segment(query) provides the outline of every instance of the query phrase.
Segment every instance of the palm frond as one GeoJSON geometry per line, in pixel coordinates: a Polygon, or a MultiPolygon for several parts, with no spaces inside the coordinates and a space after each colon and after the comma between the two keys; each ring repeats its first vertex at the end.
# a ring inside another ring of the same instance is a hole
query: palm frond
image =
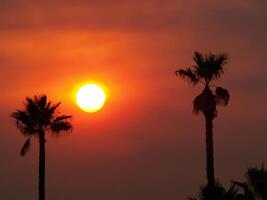
{"type": "Polygon", "coordinates": [[[188,200],[237,200],[240,194],[238,194],[238,188],[235,187],[235,185],[232,185],[228,188],[230,189],[226,189],[220,182],[216,181],[214,186],[205,185],[201,187],[200,186],[200,191],[197,197],[189,197],[188,200]]]}
{"type": "Polygon", "coordinates": [[[222,54],[218,54],[216,57],[216,60],[218,65],[222,65],[226,64],[229,56],[226,54],[224,53],[220,53],[222,54]]]}
{"type": "Polygon", "coordinates": [[[21,157],[22,156],[26,156],[24,155],[29,151],[31,144],[31,139],[29,139],[31,138],[27,139],[22,148],[20,152],[21,157]]]}
{"type": "Polygon", "coordinates": [[[201,112],[206,116],[213,117],[211,118],[216,117],[217,113],[216,106],[216,97],[210,89],[209,87],[205,87],[201,94],[196,97],[193,102],[193,113],[198,114],[201,112]]]}
{"type": "Polygon", "coordinates": [[[28,114],[27,112],[19,110],[16,110],[18,111],[12,113],[11,116],[11,117],[15,119],[17,128],[24,134],[26,135],[30,135],[37,132],[37,128],[36,130],[35,125],[32,119],[28,114]]]}
{"type": "Polygon", "coordinates": [[[70,115],[60,115],[62,116],[57,116],[54,121],[54,122],[58,122],[64,120],[70,119],[73,117],[70,115]]]}
{"type": "Polygon", "coordinates": [[[43,111],[42,116],[43,124],[46,126],[52,125],[51,124],[54,119],[56,114],[57,114],[56,111],[57,107],[61,104],[59,103],[52,105],[52,103],[50,102],[48,102],[43,111]]]}
{"type": "Polygon", "coordinates": [[[47,96],[45,95],[41,95],[38,99],[37,97],[37,102],[36,102],[38,105],[41,111],[44,111],[46,109],[47,103],[47,96]]]}
{"type": "Polygon", "coordinates": [[[217,87],[215,92],[216,96],[216,101],[218,105],[222,105],[226,106],[228,103],[230,98],[230,94],[229,94],[228,90],[221,87],[217,87]]]}
{"type": "Polygon", "coordinates": [[[19,110],[16,111],[11,114],[11,117],[15,119],[16,120],[16,124],[18,128],[19,127],[23,125],[27,125],[26,126],[31,124],[30,118],[29,117],[27,113],[23,111],[19,110]]]}
{"type": "Polygon", "coordinates": [[[207,63],[209,66],[210,69],[211,67],[211,72],[213,76],[212,78],[219,79],[224,72],[224,68],[223,67],[227,62],[228,56],[225,54],[210,54],[209,58],[208,56],[207,59],[207,63]]]}
{"type": "Polygon", "coordinates": [[[224,65],[225,65],[228,58],[229,57],[225,54],[212,54],[212,53],[204,55],[198,52],[195,52],[194,57],[193,57],[196,64],[194,67],[196,74],[198,75],[200,79],[204,79],[207,84],[208,84],[214,79],[219,79],[223,73],[224,71],[224,65]]]}
{"type": "Polygon", "coordinates": [[[66,121],[58,121],[51,124],[51,132],[57,134],[61,133],[62,132],[67,132],[65,133],[72,131],[72,126],[70,122],[66,121]]]}
{"type": "Polygon", "coordinates": [[[37,133],[38,133],[38,128],[36,128],[29,126],[23,126],[25,127],[21,127],[20,129],[23,134],[27,136],[30,135],[28,136],[33,135],[37,133]]]}
{"type": "Polygon", "coordinates": [[[30,116],[37,121],[39,116],[40,116],[40,110],[37,102],[38,102],[37,96],[36,95],[33,99],[29,97],[26,98],[25,106],[26,110],[27,111],[29,116],[30,116]]]}
{"type": "Polygon", "coordinates": [[[201,112],[205,104],[205,100],[202,93],[196,97],[193,102],[193,113],[197,115],[201,112]]]}
{"type": "Polygon", "coordinates": [[[56,109],[60,106],[61,102],[59,102],[53,105],[49,105],[49,106],[46,111],[47,116],[50,118],[52,118],[55,113],[56,109]]]}
{"type": "Polygon", "coordinates": [[[267,197],[267,170],[264,169],[264,165],[262,165],[261,168],[256,167],[254,168],[249,168],[247,172],[247,178],[255,193],[263,199],[266,199],[267,197]]]}
{"type": "Polygon", "coordinates": [[[229,189],[225,192],[224,197],[225,200],[235,200],[238,194],[239,188],[238,190],[234,184],[232,184],[229,189]]]}
{"type": "Polygon", "coordinates": [[[205,64],[205,60],[203,55],[199,52],[195,51],[197,52],[194,52],[193,60],[194,60],[197,65],[197,66],[201,67],[205,64]]]}
{"type": "Polygon", "coordinates": [[[192,69],[188,68],[186,69],[182,69],[178,70],[175,72],[177,77],[178,76],[179,76],[184,79],[195,85],[196,84],[199,82],[199,79],[196,74],[192,69]]]}
{"type": "Polygon", "coordinates": [[[46,106],[46,109],[49,109],[50,108],[51,102],[49,101],[46,106]]]}
{"type": "Polygon", "coordinates": [[[246,182],[233,181],[233,184],[243,189],[244,195],[246,198],[247,199],[252,200],[256,199],[254,197],[253,191],[251,190],[246,182]]]}

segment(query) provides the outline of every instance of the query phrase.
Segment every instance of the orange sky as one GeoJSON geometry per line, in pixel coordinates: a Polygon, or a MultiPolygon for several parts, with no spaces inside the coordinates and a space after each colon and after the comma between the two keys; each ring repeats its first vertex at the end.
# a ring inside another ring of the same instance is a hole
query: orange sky
{"type": "Polygon", "coordinates": [[[19,152],[24,140],[9,117],[10,113],[21,106],[25,96],[44,93],[52,100],[63,102],[61,109],[64,113],[73,115],[74,132],[67,137],[49,139],[47,146],[47,198],[52,199],[65,200],[93,198],[98,200],[111,199],[122,200],[173,199],[185,199],[188,195],[195,194],[199,185],[205,181],[205,166],[203,128],[204,118],[192,116],[192,99],[200,92],[200,88],[191,87],[174,76],[175,69],[192,64],[192,55],[195,50],[206,52],[228,52],[230,58],[224,78],[218,83],[231,91],[231,101],[228,107],[219,109],[219,116],[215,121],[215,157],[216,175],[226,183],[235,178],[241,178],[247,167],[267,161],[266,154],[261,151],[266,142],[266,119],[267,109],[266,80],[267,68],[265,64],[267,48],[266,30],[267,15],[265,9],[267,5],[264,1],[235,0],[228,4],[222,1],[147,0],[141,1],[118,0],[100,1],[93,0],[61,1],[57,3],[50,0],[43,2],[15,0],[11,1],[0,1],[0,74],[1,98],[0,119],[2,123],[0,154],[0,193],[4,199],[33,199],[37,194],[37,143],[33,145],[30,153],[23,159],[19,157],[19,152]],[[105,108],[98,113],[90,114],[82,112],[74,103],[71,95],[76,85],[88,80],[94,80],[103,83],[111,93],[105,108]]]}

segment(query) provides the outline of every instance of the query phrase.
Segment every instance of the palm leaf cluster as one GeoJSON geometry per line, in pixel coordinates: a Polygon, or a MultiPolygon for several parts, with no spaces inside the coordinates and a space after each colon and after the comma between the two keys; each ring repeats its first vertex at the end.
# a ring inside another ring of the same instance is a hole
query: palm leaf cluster
{"type": "Polygon", "coordinates": [[[263,164],[259,169],[258,167],[250,168],[248,169],[246,175],[247,181],[243,182],[234,181],[234,183],[238,186],[243,189],[243,196],[250,197],[250,199],[254,200],[256,199],[263,200],[267,200],[267,171],[264,167],[263,164]]]}
{"type": "Polygon", "coordinates": [[[72,130],[72,126],[69,120],[72,117],[69,115],[60,115],[57,111],[58,106],[59,108],[60,103],[53,104],[52,102],[48,101],[46,95],[39,96],[35,96],[32,98],[27,97],[24,103],[24,108],[21,110],[17,110],[11,114],[11,117],[15,119],[16,125],[19,129],[25,136],[29,137],[23,146],[21,151],[21,155],[24,156],[30,147],[30,140],[31,136],[39,136],[40,131],[47,132],[58,135],[62,132],[67,132],[72,130]]]}
{"type": "Polygon", "coordinates": [[[218,182],[217,181],[213,187],[205,186],[200,188],[200,191],[198,197],[189,197],[188,200],[237,200],[236,198],[238,195],[238,189],[234,186],[236,185],[232,185],[227,189],[220,183],[218,182]]]}
{"type": "Polygon", "coordinates": [[[221,105],[225,106],[228,104],[230,97],[229,91],[221,87],[216,87],[216,91],[212,91],[210,87],[205,87],[201,94],[200,94],[194,99],[193,104],[193,111],[195,114],[199,114],[201,111],[205,116],[213,118],[217,116],[217,111],[216,107],[217,105],[221,105]]]}
{"type": "Polygon", "coordinates": [[[230,187],[227,189],[221,184],[217,181],[214,187],[210,187],[207,185],[203,187],[200,187],[200,191],[197,197],[190,197],[187,199],[192,200],[267,200],[267,169],[266,171],[264,167],[263,164],[261,168],[256,167],[248,169],[246,175],[247,181],[243,182],[233,181],[230,187]]]}
{"type": "Polygon", "coordinates": [[[176,74],[192,83],[192,84],[196,84],[200,82],[200,81],[204,81],[205,84],[209,84],[211,81],[219,79],[224,72],[224,68],[223,67],[226,63],[228,56],[225,54],[213,54],[211,53],[204,55],[198,52],[195,52],[193,58],[193,59],[195,63],[196,64],[191,67],[185,69],[181,69],[176,71],[176,74]]]}
{"type": "Polygon", "coordinates": [[[267,169],[266,171],[264,167],[263,164],[261,168],[249,168],[247,172],[247,177],[249,184],[252,188],[252,189],[256,195],[262,198],[262,199],[267,200],[267,169]]]}
{"type": "Polygon", "coordinates": [[[204,89],[201,94],[196,97],[193,102],[193,113],[198,114],[201,112],[206,116],[213,118],[217,116],[217,112],[216,107],[218,105],[222,105],[226,106],[228,104],[230,97],[228,90],[221,87],[216,87],[213,92],[210,86],[211,81],[216,80],[220,78],[224,71],[224,66],[227,60],[227,54],[209,54],[203,55],[199,52],[195,52],[193,57],[195,64],[191,67],[185,69],[181,69],[176,71],[176,75],[188,81],[194,85],[199,83],[203,83],[205,85],[204,89]]]}

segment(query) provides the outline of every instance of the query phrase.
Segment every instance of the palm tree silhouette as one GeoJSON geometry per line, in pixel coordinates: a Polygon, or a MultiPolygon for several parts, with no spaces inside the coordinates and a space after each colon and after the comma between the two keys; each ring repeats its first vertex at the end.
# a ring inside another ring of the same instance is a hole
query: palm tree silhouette
{"type": "Polygon", "coordinates": [[[224,71],[224,66],[227,60],[227,54],[212,54],[212,53],[204,55],[198,52],[195,52],[193,57],[195,64],[191,67],[184,69],[180,69],[176,71],[176,75],[184,79],[188,80],[191,84],[195,85],[200,83],[204,85],[204,88],[201,94],[196,97],[193,102],[193,111],[196,115],[202,112],[205,118],[206,126],[206,148],[207,176],[208,186],[214,187],[215,183],[214,171],[213,144],[213,120],[217,115],[217,105],[222,105],[226,106],[228,104],[230,96],[228,91],[221,87],[216,87],[214,85],[211,85],[212,82],[219,79],[222,75],[224,71]],[[210,90],[214,87],[215,91],[210,90]]]}
{"type": "Polygon", "coordinates": [[[246,174],[247,182],[242,182],[234,181],[233,183],[243,189],[244,192],[244,196],[248,197],[247,198],[247,199],[252,200],[258,199],[267,200],[267,169],[266,171],[263,164],[261,167],[261,168],[256,167],[248,169],[246,174]]]}
{"type": "Polygon", "coordinates": [[[249,168],[247,172],[247,178],[249,183],[252,187],[254,192],[255,192],[257,196],[261,197],[263,200],[267,200],[267,169],[266,171],[263,164],[261,168],[254,167],[256,168],[249,168]]]}
{"type": "Polygon", "coordinates": [[[31,136],[36,136],[39,140],[39,200],[45,200],[45,149],[46,137],[45,137],[48,132],[52,134],[59,135],[63,132],[68,132],[72,130],[72,126],[69,120],[72,117],[68,115],[60,115],[57,111],[58,106],[59,108],[60,103],[53,104],[49,101],[47,101],[46,95],[41,95],[40,97],[36,96],[33,98],[26,98],[23,110],[17,110],[11,114],[11,117],[15,119],[17,128],[28,138],[22,148],[20,154],[22,157],[26,154],[30,147],[31,141],[31,136]]]}
{"type": "Polygon", "coordinates": [[[243,192],[244,193],[240,193],[238,194],[241,200],[255,200],[255,196],[253,192],[250,188],[248,184],[245,182],[232,181],[234,182],[232,183],[240,188],[242,188],[243,192]]]}
{"type": "Polygon", "coordinates": [[[233,184],[227,189],[220,183],[219,182],[215,182],[214,187],[212,187],[212,188],[207,185],[202,187],[200,187],[200,191],[197,197],[189,197],[188,200],[245,200],[242,196],[242,199],[239,193],[238,195],[238,190],[234,184],[233,184]]]}

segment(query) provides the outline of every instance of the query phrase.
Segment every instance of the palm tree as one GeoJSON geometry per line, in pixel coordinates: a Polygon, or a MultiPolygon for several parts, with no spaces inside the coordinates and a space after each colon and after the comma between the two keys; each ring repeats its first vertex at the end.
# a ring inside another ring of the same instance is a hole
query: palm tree
{"type": "Polygon", "coordinates": [[[12,113],[11,117],[15,119],[17,128],[22,132],[22,134],[28,138],[22,148],[20,154],[22,157],[26,154],[30,147],[32,137],[35,136],[38,138],[39,142],[39,200],[45,200],[45,152],[46,134],[49,133],[53,134],[58,135],[63,132],[68,132],[72,130],[72,126],[69,120],[72,117],[68,115],[60,115],[57,111],[58,106],[59,108],[60,103],[53,104],[47,100],[46,94],[41,96],[34,96],[34,98],[27,98],[24,104],[24,108],[21,110],[17,110],[12,113]]]}
{"type": "Polygon", "coordinates": [[[193,112],[198,115],[200,112],[204,115],[206,124],[206,148],[207,176],[208,186],[214,187],[215,183],[214,171],[213,144],[213,121],[217,114],[217,105],[222,105],[226,106],[228,104],[230,96],[228,91],[221,87],[216,87],[213,85],[211,85],[212,82],[219,79],[222,75],[224,71],[224,66],[226,63],[228,57],[224,54],[212,54],[212,53],[204,55],[198,52],[195,52],[193,57],[195,64],[191,67],[184,69],[180,69],[176,71],[176,75],[182,78],[187,80],[194,85],[199,84],[203,84],[204,88],[201,94],[196,97],[193,102],[193,112]],[[211,88],[216,88],[213,92],[211,88]]]}
{"type": "Polygon", "coordinates": [[[254,192],[255,192],[257,196],[261,197],[261,199],[266,200],[267,200],[267,169],[266,171],[263,164],[261,168],[249,168],[247,172],[247,178],[249,183],[252,187],[254,192]]]}
{"type": "Polygon", "coordinates": [[[243,193],[240,193],[238,194],[241,200],[255,200],[255,196],[253,192],[250,188],[248,184],[245,182],[232,181],[234,182],[232,183],[236,186],[237,186],[242,189],[243,193]]]}
{"type": "Polygon", "coordinates": [[[244,195],[244,196],[249,197],[246,199],[252,200],[259,199],[263,200],[267,200],[267,169],[266,171],[263,164],[261,167],[261,168],[256,167],[248,169],[246,174],[247,180],[247,182],[242,182],[234,181],[234,184],[238,186],[243,189],[244,195]]]}
{"type": "Polygon", "coordinates": [[[189,197],[188,200],[237,200],[241,199],[239,197],[238,190],[233,183],[227,190],[221,183],[217,182],[215,182],[214,187],[212,187],[212,188],[207,185],[203,187],[200,187],[200,191],[198,195],[198,197],[189,197]]]}

